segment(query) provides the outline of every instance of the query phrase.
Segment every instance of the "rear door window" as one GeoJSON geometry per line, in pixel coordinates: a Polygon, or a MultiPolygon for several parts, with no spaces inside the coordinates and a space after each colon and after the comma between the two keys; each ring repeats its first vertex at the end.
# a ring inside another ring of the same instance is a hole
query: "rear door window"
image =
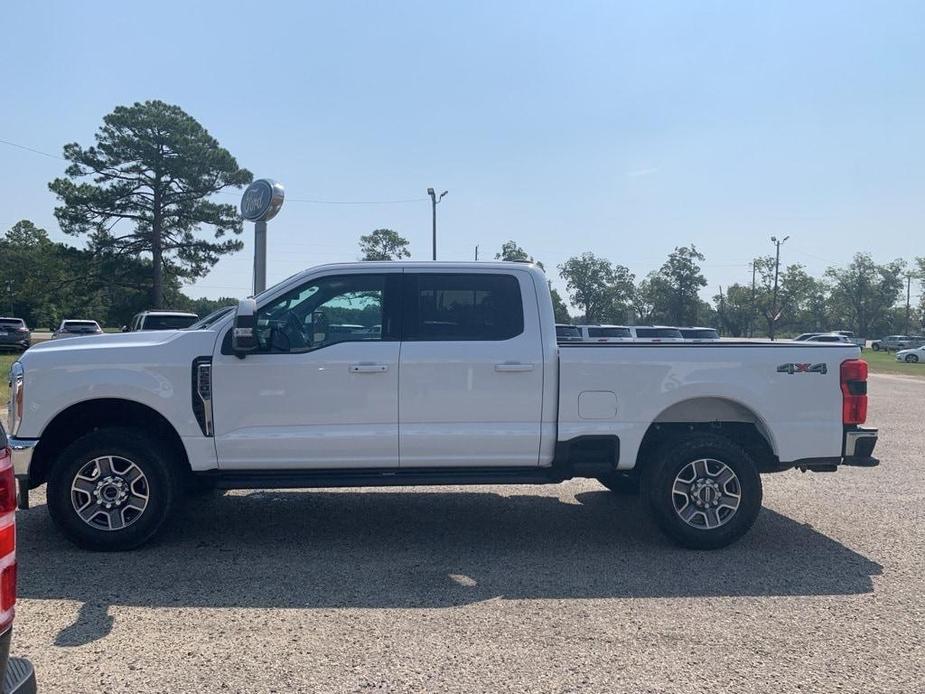
{"type": "Polygon", "coordinates": [[[636,328],[636,334],[638,338],[680,338],[681,334],[678,329],[666,328],[636,328]]]}
{"type": "Polygon", "coordinates": [[[716,330],[710,329],[704,329],[700,330],[694,329],[682,329],[680,332],[685,339],[718,339],[718,334],[716,330]]]}
{"type": "Polygon", "coordinates": [[[590,338],[627,338],[632,337],[630,329],[621,327],[588,327],[588,334],[590,338]]]}
{"type": "Polygon", "coordinates": [[[411,341],[492,341],[507,340],[524,332],[523,302],[518,279],[512,275],[483,273],[449,274],[423,273],[406,276],[405,326],[404,339],[411,341]]]}

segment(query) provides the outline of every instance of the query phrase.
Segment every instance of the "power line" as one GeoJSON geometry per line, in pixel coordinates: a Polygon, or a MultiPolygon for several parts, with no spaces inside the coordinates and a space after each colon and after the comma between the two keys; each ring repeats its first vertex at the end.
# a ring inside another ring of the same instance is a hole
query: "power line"
{"type": "Polygon", "coordinates": [[[56,159],[65,160],[63,157],[42,151],[23,145],[2,139],[0,139],[0,143],[47,157],[56,159]]]}
{"type": "MultiPolygon", "coordinates": [[[[310,204],[337,205],[383,205],[413,203],[427,201],[427,197],[385,200],[361,200],[357,201],[347,200],[332,200],[297,198],[288,198],[287,196],[286,201],[290,202],[310,204]]],[[[21,144],[3,139],[0,139],[0,143],[39,155],[64,161],[69,161],[63,157],[46,152],[21,144]]],[[[228,191],[218,191],[222,194],[227,195],[240,196],[240,193],[228,191]]]]}

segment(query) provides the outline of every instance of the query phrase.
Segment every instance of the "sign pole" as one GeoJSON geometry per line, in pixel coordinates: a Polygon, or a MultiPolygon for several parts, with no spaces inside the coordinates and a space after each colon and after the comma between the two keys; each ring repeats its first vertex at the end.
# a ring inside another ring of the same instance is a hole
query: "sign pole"
{"type": "Polygon", "coordinates": [[[255,295],[263,292],[266,288],[266,274],[267,254],[266,249],[267,225],[267,221],[257,221],[255,224],[255,255],[254,278],[254,291],[255,295]]]}

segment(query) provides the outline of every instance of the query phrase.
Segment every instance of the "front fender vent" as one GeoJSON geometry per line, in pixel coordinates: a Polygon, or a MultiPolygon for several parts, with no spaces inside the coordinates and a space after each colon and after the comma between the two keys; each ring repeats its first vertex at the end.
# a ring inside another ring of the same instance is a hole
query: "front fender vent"
{"type": "Polygon", "coordinates": [[[210,437],[214,436],[212,397],[212,357],[197,357],[192,363],[192,409],[204,436],[210,437]]]}

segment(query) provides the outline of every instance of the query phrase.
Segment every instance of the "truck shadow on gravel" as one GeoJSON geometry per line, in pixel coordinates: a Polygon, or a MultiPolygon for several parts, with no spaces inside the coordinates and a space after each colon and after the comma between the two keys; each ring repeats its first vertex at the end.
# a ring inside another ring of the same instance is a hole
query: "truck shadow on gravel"
{"type": "Polygon", "coordinates": [[[72,547],[53,527],[43,506],[19,514],[20,597],[32,599],[67,599],[83,603],[77,621],[57,635],[57,646],[78,646],[106,636],[112,627],[108,606],[287,608],[444,608],[494,599],[570,599],[753,596],[849,595],[871,592],[881,566],[811,528],[765,508],[751,532],[739,543],[717,552],[694,552],[672,546],[645,517],[637,499],[594,490],[565,499],[525,492],[507,496],[481,492],[416,491],[383,492],[273,491],[226,495],[193,500],[156,542],[135,552],[116,554],[89,553],[72,547]]]}

